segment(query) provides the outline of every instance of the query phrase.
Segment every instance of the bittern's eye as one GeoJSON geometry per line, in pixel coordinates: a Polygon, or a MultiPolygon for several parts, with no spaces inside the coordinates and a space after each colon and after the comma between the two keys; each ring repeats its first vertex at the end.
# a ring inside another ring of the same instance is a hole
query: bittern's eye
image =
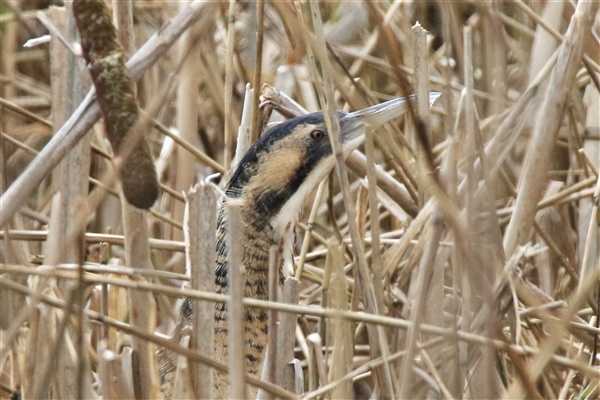
{"type": "Polygon", "coordinates": [[[319,141],[324,138],[325,135],[323,131],[318,129],[315,129],[311,131],[310,135],[313,140],[318,141],[319,141]]]}

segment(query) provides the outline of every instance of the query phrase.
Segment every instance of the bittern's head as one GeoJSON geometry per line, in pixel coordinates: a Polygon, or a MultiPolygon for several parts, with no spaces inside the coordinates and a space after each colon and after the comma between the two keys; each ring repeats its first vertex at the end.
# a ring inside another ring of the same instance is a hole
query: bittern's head
{"type": "MultiPolygon", "coordinates": [[[[227,191],[228,198],[242,198],[253,214],[252,222],[256,229],[261,230],[269,223],[276,231],[283,229],[296,217],[304,199],[332,169],[336,162],[322,111],[290,119],[267,130],[244,156],[228,184],[227,191]]],[[[364,139],[365,133],[406,112],[406,98],[399,98],[352,113],[339,112],[340,138],[345,154],[357,148],[364,139]]],[[[440,94],[432,94],[429,101],[434,101],[440,94]]]]}

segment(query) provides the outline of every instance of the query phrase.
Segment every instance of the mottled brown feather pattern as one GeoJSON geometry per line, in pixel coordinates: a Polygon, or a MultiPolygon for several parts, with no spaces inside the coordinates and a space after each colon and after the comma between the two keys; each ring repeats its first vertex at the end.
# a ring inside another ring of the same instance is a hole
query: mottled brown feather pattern
{"type": "MultiPolygon", "coordinates": [[[[242,221],[243,229],[241,244],[243,253],[242,261],[246,271],[244,296],[264,300],[268,299],[268,289],[266,277],[268,273],[268,249],[273,243],[268,232],[255,230],[248,221],[242,221]]],[[[247,308],[246,313],[245,339],[246,345],[246,372],[254,374],[258,374],[262,360],[267,337],[267,311],[247,308]]],[[[219,212],[217,241],[226,245],[218,246],[217,263],[217,278],[216,293],[228,294],[227,277],[229,267],[227,246],[225,242],[227,235],[227,228],[226,207],[224,203],[219,212]]],[[[226,304],[216,306],[215,321],[215,354],[218,359],[224,362],[228,362],[228,333],[226,304]]],[[[216,371],[215,382],[218,398],[227,398],[227,375],[216,371]]],[[[245,203],[242,209],[242,215],[248,215],[248,207],[245,203]]]]}
{"type": "MultiPolygon", "coordinates": [[[[309,134],[315,127],[325,130],[322,114],[315,113],[289,121],[265,133],[246,155],[233,175],[226,190],[228,198],[234,198],[242,204],[242,222],[241,243],[243,256],[242,261],[245,268],[245,297],[266,300],[268,296],[268,258],[269,248],[274,245],[281,247],[284,230],[291,230],[300,207],[283,207],[293,195],[304,197],[331,168],[323,168],[322,160],[331,156],[328,137],[315,142],[309,134]],[[317,165],[322,165],[314,171],[320,176],[310,176],[317,165]],[[283,232],[274,231],[274,224],[277,219],[277,228],[283,232]],[[308,185],[303,185],[309,176],[308,185]],[[286,221],[282,226],[281,220],[286,221]]],[[[246,372],[259,375],[267,343],[268,311],[247,308],[245,329],[246,359],[246,372]]],[[[228,227],[227,206],[225,202],[219,208],[217,216],[216,249],[216,274],[215,289],[217,293],[227,294],[229,266],[227,236],[228,227]]],[[[226,304],[217,304],[215,312],[215,357],[224,362],[228,362],[228,333],[226,304]]],[[[175,355],[162,353],[161,374],[164,388],[172,386],[166,381],[173,378],[176,362],[175,355]]],[[[215,398],[227,398],[228,384],[227,374],[215,372],[215,398]]],[[[180,340],[181,332],[185,326],[191,326],[191,305],[187,300],[184,305],[181,320],[176,329],[175,340],[180,340]]],[[[253,387],[250,394],[256,395],[253,387]]]]}

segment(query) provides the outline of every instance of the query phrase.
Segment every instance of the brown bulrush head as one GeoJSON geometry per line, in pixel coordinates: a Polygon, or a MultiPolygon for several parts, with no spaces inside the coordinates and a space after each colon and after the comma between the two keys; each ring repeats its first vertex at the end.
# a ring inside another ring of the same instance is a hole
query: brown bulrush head
{"type": "Polygon", "coordinates": [[[150,208],[158,196],[158,181],[153,159],[149,146],[137,129],[133,129],[139,116],[139,110],[133,90],[133,84],[127,73],[123,49],[117,40],[115,31],[108,8],[101,0],[74,0],[73,11],[81,39],[81,46],[96,90],[96,94],[104,120],[107,137],[111,144],[117,161],[120,165],[119,172],[125,197],[129,203],[140,209],[150,208]]]}

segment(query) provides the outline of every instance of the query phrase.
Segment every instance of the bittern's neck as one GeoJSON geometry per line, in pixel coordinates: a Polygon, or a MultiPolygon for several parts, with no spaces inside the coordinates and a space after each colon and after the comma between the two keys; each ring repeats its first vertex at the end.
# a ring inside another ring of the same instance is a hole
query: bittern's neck
{"type": "Polygon", "coordinates": [[[242,217],[245,223],[257,232],[263,233],[272,239],[282,236],[274,224],[277,217],[285,208],[286,204],[294,194],[294,189],[288,185],[277,185],[269,186],[265,181],[260,186],[257,178],[253,178],[251,182],[245,187],[230,186],[227,191],[228,197],[240,201],[242,205],[242,217]]]}
{"type": "MultiPolygon", "coordinates": [[[[244,204],[241,211],[242,217],[240,232],[240,242],[234,244],[240,247],[242,254],[242,262],[246,270],[246,277],[249,282],[259,282],[263,276],[268,276],[268,256],[269,248],[275,243],[273,233],[268,224],[260,227],[257,221],[260,217],[256,212],[244,204]]],[[[217,241],[216,245],[217,257],[217,267],[216,276],[217,292],[223,293],[227,292],[229,269],[229,252],[228,233],[230,228],[228,214],[227,205],[224,201],[219,210],[217,221],[217,241]]],[[[260,287],[244,294],[248,296],[266,300],[267,288],[260,287]]]]}
{"type": "MultiPolygon", "coordinates": [[[[304,199],[304,187],[293,193],[282,191],[253,192],[242,192],[240,196],[234,199],[241,204],[241,243],[235,243],[242,247],[243,261],[249,280],[261,281],[263,276],[268,275],[268,254],[270,246],[277,246],[278,252],[283,258],[282,268],[284,276],[289,276],[293,274],[293,231],[301,204],[304,199]]],[[[227,278],[229,266],[227,255],[229,251],[227,239],[227,234],[229,227],[229,219],[227,215],[226,203],[223,203],[219,209],[217,239],[217,286],[225,287],[227,283],[227,278]]],[[[257,289],[259,293],[251,294],[256,298],[262,298],[267,295],[266,290],[257,289]]]]}

